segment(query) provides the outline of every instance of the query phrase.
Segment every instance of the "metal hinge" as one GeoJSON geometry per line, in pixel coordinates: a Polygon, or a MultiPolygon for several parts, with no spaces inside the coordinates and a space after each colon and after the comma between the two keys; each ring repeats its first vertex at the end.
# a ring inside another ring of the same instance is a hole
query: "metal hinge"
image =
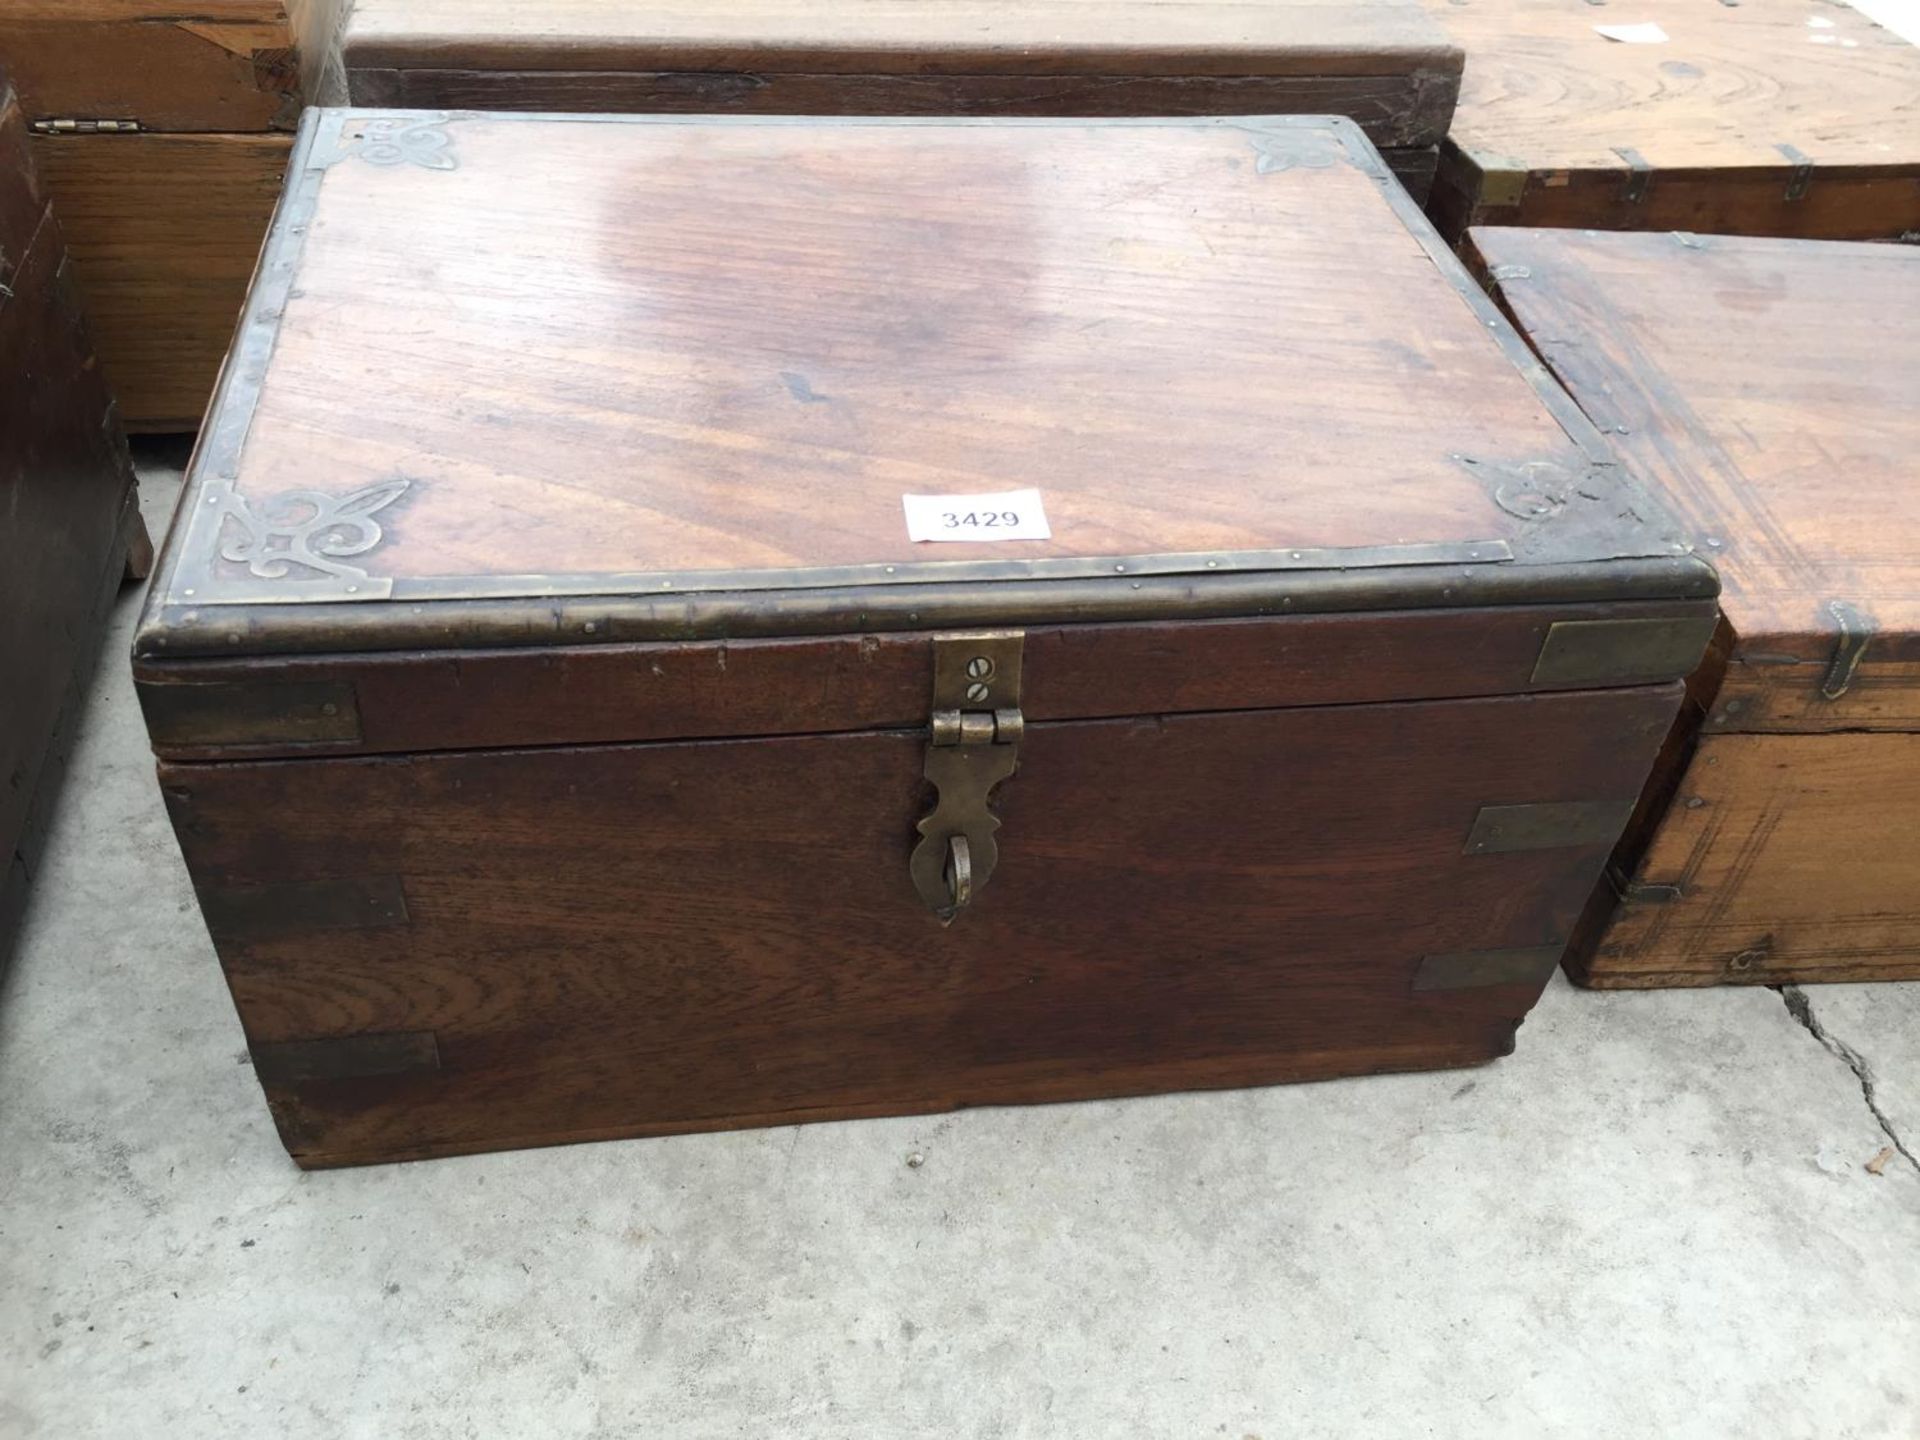
{"type": "Polygon", "coordinates": [[[1023,631],[1012,630],[934,636],[932,701],[924,775],[938,790],[934,809],[917,824],[921,838],[910,858],[910,874],[922,899],[945,924],[966,906],[989,878],[996,864],[999,821],[987,804],[994,789],[1015,773],[1025,721],[1020,708],[1023,631]]]}
{"type": "Polygon", "coordinates": [[[33,133],[44,135],[138,133],[143,128],[138,120],[109,119],[53,118],[33,121],[30,127],[33,133]]]}

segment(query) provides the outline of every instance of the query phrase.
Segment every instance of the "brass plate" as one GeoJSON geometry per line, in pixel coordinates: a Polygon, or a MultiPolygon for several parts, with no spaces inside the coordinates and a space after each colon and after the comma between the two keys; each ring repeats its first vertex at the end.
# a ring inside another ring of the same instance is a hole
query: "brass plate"
{"type": "Polygon", "coordinates": [[[264,1086],[287,1086],[316,1081],[353,1079],[439,1070],[440,1062],[434,1031],[411,1031],[251,1045],[250,1049],[257,1078],[264,1086]]]}
{"type": "Polygon", "coordinates": [[[1634,810],[1637,800],[1560,802],[1486,806],[1479,811],[1464,848],[1465,855],[1491,854],[1615,844],[1634,810]]]}
{"type": "Polygon", "coordinates": [[[1697,666],[1718,623],[1717,614],[1663,619],[1625,619],[1557,622],[1548,628],[1531,681],[1534,687],[1551,688],[1640,683],[1685,677],[1697,666]]]}
{"type": "Polygon", "coordinates": [[[1546,946],[1433,954],[1422,957],[1411,987],[1415,992],[1516,984],[1542,985],[1550,978],[1564,951],[1564,943],[1546,946]]]}
{"type": "Polygon", "coordinates": [[[410,923],[402,884],[396,875],[365,878],[340,878],[254,886],[209,887],[199,890],[199,901],[210,935],[218,942],[263,940],[321,931],[396,927],[410,923]]]}

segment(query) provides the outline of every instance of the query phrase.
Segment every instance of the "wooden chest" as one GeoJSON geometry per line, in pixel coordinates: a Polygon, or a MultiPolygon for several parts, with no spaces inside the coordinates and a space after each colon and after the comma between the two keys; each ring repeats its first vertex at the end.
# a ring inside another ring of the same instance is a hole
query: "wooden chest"
{"type": "Polygon", "coordinates": [[[1723,623],[1650,790],[1568,964],[1576,978],[1600,987],[1920,978],[1920,389],[1920,252],[1911,247],[1678,235],[1609,235],[1487,228],[1471,236],[1501,295],[1549,365],[1642,476],[1658,487],[1723,576],[1723,623]]]}
{"type": "Polygon", "coordinates": [[[1509,1049],[1629,813],[1715,620],[1715,583],[1479,293],[1350,123],[1338,120],[1043,121],[558,118],[314,112],[137,643],[137,676],[170,810],[283,1138],[305,1166],[559,1141],[1478,1063],[1509,1049]],[[906,496],[932,496],[925,523],[955,543],[909,539],[906,496]],[[1045,515],[1047,538],[993,538],[1045,515]]]}
{"type": "Polygon", "coordinates": [[[81,690],[92,671],[104,611],[116,590],[131,547],[135,569],[150,561],[128,453],[79,314],[60,225],[33,165],[25,120],[5,76],[0,74],[0,376],[0,620],[0,885],[0,966],[10,950],[78,714],[81,690]]]}
{"type": "Polygon", "coordinates": [[[182,430],[198,425],[228,343],[280,184],[303,91],[300,54],[323,60],[345,0],[199,0],[185,8],[155,0],[9,0],[0,11],[0,54],[13,72],[41,171],[63,218],[89,325],[129,429],[182,430]]]}
{"type": "Polygon", "coordinates": [[[1597,0],[1426,0],[1429,11],[1468,56],[1458,111],[1429,208],[1450,241],[1475,224],[1737,233],[1835,239],[1889,239],[1920,228],[1920,50],[1845,4],[1808,5],[1796,0],[1649,0],[1627,7],[1599,5],[1597,0]],[[1617,26],[1652,43],[1622,43],[1599,32],[1617,26]]]}
{"type": "Polygon", "coordinates": [[[1299,113],[1347,115],[1361,124],[1411,191],[1424,201],[1460,85],[1461,55],[1413,0],[1186,0],[1173,4],[1123,0],[698,0],[670,8],[635,6],[612,0],[358,0],[341,33],[344,68],[355,104],[552,111],[890,115],[1091,116],[1299,113]]]}

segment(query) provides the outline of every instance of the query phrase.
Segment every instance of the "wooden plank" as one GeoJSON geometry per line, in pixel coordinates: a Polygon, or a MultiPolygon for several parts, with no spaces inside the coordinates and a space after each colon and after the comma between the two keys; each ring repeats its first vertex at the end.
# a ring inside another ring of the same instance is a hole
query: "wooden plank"
{"type": "Polygon", "coordinates": [[[281,1133],[302,1165],[338,1164],[600,1137],[1293,1079],[1483,1061],[1506,1051],[1545,974],[1486,971],[1458,989],[1415,989],[1424,956],[1558,945],[1589,891],[1609,844],[1468,855],[1463,844],[1484,804],[1631,799],[1674,710],[1678,686],[1581,694],[1029,725],[1018,775],[1001,789],[1000,865],[973,905],[944,929],[924,908],[906,874],[925,740],[913,732],[343,760],[162,766],[162,782],[185,855],[200,885],[263,885],[354,874],[402,877],[407,925],[221,938],[219,952],[252,1047],[432,1032],[438,1071],[268,1085],[281,1133]]]}
{"type": "MultiPolygon", "coordinates": [[[[137,677],[155,751],[168,759],[207,760],[293,755],[422,753],[456,749],[791,734],[925,725],[931,684],[930,639],[922,633],[792,639],[295,658],[140,663],[137,677]]],[[[1580,616],[1711,617],[1711,601],[1632,607],[1524,607],[1212,621],[1032,627],[1025,632],[1024,712],[1035,721],[1304,705],[1464,697],[1554,688],[1533,683],[1538,657],[1554,624],[1580,616]]]]}
{"type": "Polygon", "coordinates": [[[279,189],[291,141],[286,135],[136,135],[40,137],[32,148],[63,219],[92,335],[127,426],[136,430],[189,430],[199,425],[234,328],[279,189]]]}
{"type": "Polygon", "coordinates": [[[1437,163],[1437,146],[1452,110],[1451,89],[1436,73],[1327,75],[1097,74],[848,74],[792,72],[478,70],[417,66],[397,69],[354,69],[348,76],[351,100],[360,106],[441,109],[514,109],[579,112],[800,115],[1161,116],[1263,114],[1336,114],[1352,118],[1388,153],[1417,152],[1403,163],[1419,185],[1437,163]]]}
{"type": "Polygon", "coordinates": [[[293,128],[299,109],[298,68],[284,15],[276,4],[242,8],[232,19],[200,14],[181,16],[178,5],[146,5],[140,15],[90,15],[81,11],[36,20],[19,14],[11,2],[0,21],[0,44],[29,118],[127,119],[155,131],[244,132],[293,128]]]}
{"type": "Polygon", "coordinates": [[[1415,5],[1395,3],[1357,5],[1345,0],[1029,0],[924,0],[907,6],[882,0],[743,0],[701,0],[639,12],[617,0],[550,0],[533,10],[512,0],[358,0],[344,39],[349,68],[406,66],[430,57],[447,66],[485,70],[631,70],[668,56],[676,69],[930,74],[1004,71],[1011,59],[1028,73],[1186,73],[1198,75],[1392,73],[1445,64],[1450,47],[1415,5]]]}
{"type": "Polygon", "coordinates": [[[1570,955],[1568,968],[1582,983],[1603,988],[1920,979],[1920,847],[1913,820],[1920,811],[1920,734],[1737,735],[1703,736],[1650,847],[1625,884],[1613,921],[1591,956],[1570,955]]]}
{"type": "Polygon", "coordinates": [[[1480,224],[1760,234],[1840,239],[1891,238],[1920,227],[1920,52],[1844,4],[1811,8],[1794,0],[1742,0],[1738,5],[1648,0],[1628,15],[1598,10],[1586,0],[1426,0],[1428,11],[1468,56],[1459,107],[1431,202],[1436,221],[1451,239],[1480,224]],[[1596,24],[1657,23],[1669,39],[1657,44],[1617,44],[1596,33],[1596,24]]]}

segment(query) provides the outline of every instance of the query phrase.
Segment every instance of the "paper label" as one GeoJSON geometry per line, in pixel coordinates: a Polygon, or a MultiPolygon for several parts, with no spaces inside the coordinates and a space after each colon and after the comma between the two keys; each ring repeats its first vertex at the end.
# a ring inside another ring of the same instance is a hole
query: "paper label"
{"type": "Polygon", "coordinates": [[[909,539],[918,542],[962,542],[985,543],[1052,538],[1038,489],[946,496],[902,494],[909,539]]]}
{"type": "Polygon", "coordinates": [[[1622,43],[1635,44],[1665,43],[1670,39],[1663,28],[1656,22],[1612,25],[1593,25],[1593,29],[1607,39],[1622,43]]]}

